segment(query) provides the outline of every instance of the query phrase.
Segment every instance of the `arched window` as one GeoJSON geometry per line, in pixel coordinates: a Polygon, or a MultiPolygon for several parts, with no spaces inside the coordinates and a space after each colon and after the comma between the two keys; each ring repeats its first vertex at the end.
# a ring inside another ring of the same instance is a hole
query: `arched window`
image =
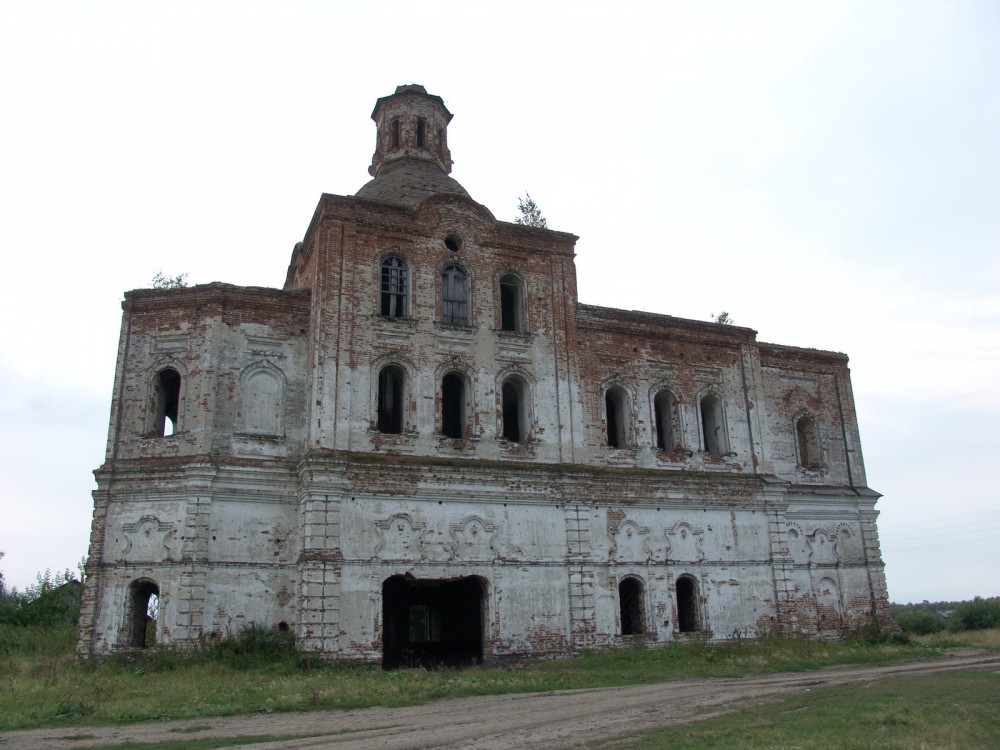
{"type": "Polygon", "coordinates": [[[426,121],[423,117],[418,117],[416,123],[416,146],[421,148],[425,146],[426,132],[426,121]]]}
{"type": "Polygon", "coordinates": [[[174,369],[169,367],[162,370],[155,376],[154,385],[154,414],[153,433],[159,436],[170,436],[179,430],[179,411],[182,376],[174,369]]]}
{"type": "Polygon", "coordinates": [[[379,373],[377,401],[377,427],[379,432],[391,434],[400,434],[403,429],[403,407],[405,376],[404,371],[398,365],[386,365],[379,373]]]}
{"type": "Polygon", "coordinates": [[[159,610],[159,587],[155,582],[148,579],[139,579],[130,584],[126,603],[124,640],[127,645],[134,648],[143,648],[155,645],[159,610]]]}
{"type": "Polygon", "coordinates": [[[696,632],[700,629],[699,624],[696,583],[692,577],[685,575],[678,578],[675,585],[677,608],[678,628],[680,632],[696,632]]]}
{"type": "Polygon", "coordinates": [[[380,275],[380,314],[392,318],[407,318],[409,279],[408,268],[404,260],[398,257],[389,257],[382,261],[380,275]]]}
{"type": "Polygon", "coordinates": [[[520,443],[525,441],[528,422],[526,404],[527,386],[519,377],[511,377],[504,381],[501,388],[503,437],[512,442],[520,443]]]}
{"type": "Polygon", "coordinates": [[[391,124],[391,147],[395,149],[401,147],[401,124],[399,119],[394,119],[391,124]]]}
{"type": "Polygon", "coordinates": [[[627,448],[627,407],[628,403],[627,394],[619,387],[615,386],[608,389],[605,394],[606,428],[607,446],[615,448],[627,448]]]}
{"type": "Polygon", "coordinates": [[[703,436],[703,450],[712,455],[721,455],[728,452],[728,441],[725,433],[723,407],[721,399],[715,394],[711,393],[701,399],[700,407],[703,436]]]}
{"type": "Polygon", "coordinates": [[[469,296],[468,277],[466,271],[459,265],[449,265],[442,271],[442,322],[453,325],[468,326],[470,321],[469,310],[469,296]]]}
{"type": "Polygon", "coordinates": [[[677,428],[677,404],[674,395],[668,390],[660,390],[654,398],[654,412],[656,435],[656,447],[663,451],[674,451],[679,444],[679,432],[677,428]]]}
{"type": "Polygon", "coordinates": [[[644,588],[642,583],[639,579],[632,577],[626,577],[619,584],[619,596],[621,631],[622,635],[635,635],[645,633],[645,625],[643,613],[644,588]]]}
{"type": "Polygon", "coordinates": [[[460,439],[465,437],[465,382],[462,376],[456,372],[449,372],[442,378],[441,395],[441,413],[442,435],[451,438],[460,439]]]}
{"type": "Polygon", "coordinates": [[[499,285],[501,331],[525,331],[524,316],[524,303],[523,282],[519,277],[513,274],[505,274],[500,278],[499,285]]]}
{"type": "Polygon", "coordinates": [[[821,467],[821,458],[817,433],[815,422],[812,417],[806,415],[798,419],[796,423],[796,431],[799,463],[803,468],[814,469],[821,467]]]}

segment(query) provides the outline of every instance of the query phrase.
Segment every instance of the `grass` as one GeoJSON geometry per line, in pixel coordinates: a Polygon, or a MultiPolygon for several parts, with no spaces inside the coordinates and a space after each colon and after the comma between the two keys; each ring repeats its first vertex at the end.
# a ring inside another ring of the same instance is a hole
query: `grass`
{"type": "Polygon", "coordinates": [[[758,749],[855,750],[932,748],[942,750],[973,748],[994,748],[1000,746],[1000,672],[984,670],[923,676],[891,678],[868,684],[806,689],[798,695],[753,709],[715,717],[706,721],[655,730],[588,746],[592,750],[628,747],[637,750],[754,750],[758,749]]]}
{"type": "Polygon", "coordinates": [[[429,672],[421,670],[382,671],[379,667],[340,664],[324,665],[295,651],[293,643],[283,636],[264,633],[188,652],[167,649],[151,651],[139,658],[110,657],[80,661],[73,656],[73,630],[0,627],[0,731],[41,727],[82,726],[218,716],[245,713],[413,705],[441,698],[648,683],[693,677],[733,677],[751,673],[808,670],[836,664],[881,662],[938,655],[948,646],[974,646],[1000,650],[1000,630],[982,638],[972,633],[949,634],[950,641],[892,642],[873,643],[855,639],[839,643],[792,639],[676,644],[655,648],[596,652],[573,658],[525,663],[512,668],[485,667],[429,672]]]}

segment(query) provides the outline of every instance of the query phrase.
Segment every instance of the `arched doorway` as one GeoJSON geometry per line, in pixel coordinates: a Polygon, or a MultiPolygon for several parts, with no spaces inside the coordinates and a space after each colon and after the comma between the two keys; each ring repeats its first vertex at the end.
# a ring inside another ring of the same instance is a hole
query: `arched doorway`
{"type": "Polygon", "coordinates": [[[454,579],[418,579],[397,575],[386,579],[382,586],[383,668],[457,666],[483,663],[483,629],[486,580],[473,576],[454,579]]]}
{"type": "Polygon", "coordinates": [[[138,579],[130,584],[126,603],[124,643],[132,648],[146,648],[156,644],[157,626],[159,611],[159,599],[160,591],[157,583],[149,579],[138,579]]]}
{"type": "Polygon", "coordinates": [[[677,579],[675,586],[677,609],[677,618],[679,632],[683,633],[690,632],[696,632],[700,629],[697,602],[697,590],[696,583],[691,576],[685,575],[677,579]]]}
{"type": "Polygon", "coordinates": [[[622,635],[636,635],[645,633],[645,619],[643,615],[644,588],[642,582],[634,577],[626,577],[619,584],[619,596],[621,631],[622,635]]]}

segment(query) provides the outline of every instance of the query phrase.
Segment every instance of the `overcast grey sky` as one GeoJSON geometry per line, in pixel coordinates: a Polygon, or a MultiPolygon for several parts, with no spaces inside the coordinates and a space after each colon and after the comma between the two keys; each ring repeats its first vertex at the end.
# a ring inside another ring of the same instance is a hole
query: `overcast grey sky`
{"type": "Polygon", "coordinates": [[[148,285],[155,272],[189,273],[189,281],[281,286],[293,244],[302,237],[321,192],[352,194],[366,181],[376,131],[369,117],[376,99],[411,81],[443,97],[455,117],[448,131],[457,179],[500,219],[514,219],[518,196],[530,191],[554,229],[576,233],[581,302],[703,319],[724,309],[766,341],[848,352],[870,485],[884,495],[878,506],[890,597],[897,602],[1000,595],[1000,506],[994,473],[1000,442],[1000,2],[975,1],[546,3],[139,2],[0,2],[0,268],[5,285],[0,307],[5,322],[0,361],[0,571],[21,588],[41,569],[73,567],[87,551],[94,469],[103,461],[123,291],[148,285]]]}

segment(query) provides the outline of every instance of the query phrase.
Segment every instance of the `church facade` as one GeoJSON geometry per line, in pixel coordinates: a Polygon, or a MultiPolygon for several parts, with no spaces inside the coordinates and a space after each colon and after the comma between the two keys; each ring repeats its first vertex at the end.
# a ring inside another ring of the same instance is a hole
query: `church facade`
{"type": "Polygon", "coordinates": [[[84,655],[160,643],[186,644],[254,624],[292,630],[303,648],[334,658],[386,664],[492,662],[642,642],[653,644],[693,637],[721,639],[779,632],[828,637],[889,619],[873,491],[867,488],[847,358],[843,354],[762,343],[751,329],[581,304],[577,297],[573,234],[499,221],[452,177],[447,131],[451,115],[441,99],[412,84],[378,100],[372,179],[353,196],[323,194],[302,241],[295,246],[282,290],[217,284],[126,292],[105,464],[99,467],[78,648],[84,655]]]}

